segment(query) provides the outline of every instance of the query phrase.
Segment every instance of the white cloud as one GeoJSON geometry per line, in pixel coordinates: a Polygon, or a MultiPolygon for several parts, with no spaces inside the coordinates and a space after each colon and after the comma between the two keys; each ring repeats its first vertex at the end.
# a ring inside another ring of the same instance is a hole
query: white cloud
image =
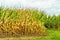
{"type": "Polygon", "coordinates": [[[23,1],[22,4],[25,6],[30,7],[34,7],[43,8],[47,8],[51,6],[52,6],[52,4],[56,1],[52,0],[48,1],[48,0],[43,1],[39,0],[38,1],[32,2],[28,1],[27,3],[27,1],[23,1]]]}
{"type": "Polygon", "coordinates": [[[11,6],[15,7],[15,6],[19,7],[17,6],[21,5],[25,7],[37,7],[46,8],[51,6],[52,4],[52,2],[53,4],[55,0],[42,0],[44,1],[40,0],[0,0],[0,4],[2,4],[4,6],[9,6],[7,7],[11,6]]]}

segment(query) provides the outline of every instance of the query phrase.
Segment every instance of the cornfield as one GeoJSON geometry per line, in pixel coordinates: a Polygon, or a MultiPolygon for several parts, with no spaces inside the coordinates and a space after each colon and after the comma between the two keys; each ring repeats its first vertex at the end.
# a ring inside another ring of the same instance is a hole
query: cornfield
{"type": "Polygon", "coordinates": [[[46,27],[45,29],[44,22],[42,20],[43,14],[44,13],[37,10],[33,10],[27,9],[23,10],[25,9],[6,9],[0,8],[0,37],[13,37],[26,36],[40,36],[45,34],[46,27]],[[40,21],[40,19],[41,19],[41,20],[40,21]]]}

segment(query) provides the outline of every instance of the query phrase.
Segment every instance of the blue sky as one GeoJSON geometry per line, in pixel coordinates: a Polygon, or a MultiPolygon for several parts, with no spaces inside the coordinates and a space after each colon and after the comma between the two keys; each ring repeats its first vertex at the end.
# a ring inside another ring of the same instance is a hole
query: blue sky
{"type": "Polygon", "coordinates": [[[19,7],[26,8],[37,8],[43,10],[48,14],[52,15],[53,14],[57,15],[60,14],[60,0],[0,0],[0,6],[12,8],[16,7],[14,8],[21,8],[19,7]]]}

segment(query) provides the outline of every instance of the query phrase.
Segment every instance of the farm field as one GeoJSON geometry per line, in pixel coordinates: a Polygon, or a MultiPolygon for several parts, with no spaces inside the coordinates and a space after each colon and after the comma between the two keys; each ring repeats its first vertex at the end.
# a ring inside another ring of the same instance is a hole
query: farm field
{"type": "Polygon", "coordinates": [[[0,7],[0,39],[3,40],[60,40],[60,15],[55,16],[57,15],[50,16],[52,15],[48,15],[43,11],[39,11],[36,9],[8,9],[10,8],[5,9],[0,7]]]}
{"type": "Polygon", "coordinates": [[[52,32],[52,30],[48,30],[47,32],[49,36],[44,36],[40,37],[42,36],[38,37],[25,37],[13,38],[0,38],[0,40],[60,40],[60,31],[53,30],[52,32]],[[48,33],[48,31],[49,31],[49,32],[48,33]]]}

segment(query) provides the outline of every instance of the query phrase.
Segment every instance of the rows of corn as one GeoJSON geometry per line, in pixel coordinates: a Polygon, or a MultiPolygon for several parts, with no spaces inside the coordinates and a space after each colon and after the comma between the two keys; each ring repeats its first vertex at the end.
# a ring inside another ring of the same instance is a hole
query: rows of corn
{"type": "Polygon", "coordinates": [[[0,37],[13,37],[26,36],[37,36],[44,35],[45,31],[44,23],[41,21],[40,20],[36,19],[37,18],[35,17],[40,15],[40,12],[37,10],[23,9],[6,9],[0,8],[0,37]]]}

